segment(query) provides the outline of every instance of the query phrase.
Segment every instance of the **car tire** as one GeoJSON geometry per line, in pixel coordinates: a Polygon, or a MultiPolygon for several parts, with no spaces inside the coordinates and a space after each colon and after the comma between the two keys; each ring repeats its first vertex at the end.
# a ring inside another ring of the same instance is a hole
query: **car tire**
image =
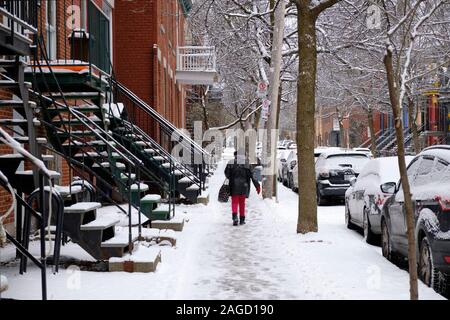
{"type": "Polygon", "coordinates": [[[351,217],[349,208],[347,202],[345,202],[345,223],[347,228],[351,230],[355,230],[357,227],[356,225],[351,222],[351,217]]]}
{"type": "Polygon", "coordinates": [[[321,196],[320,192],[317,188],[317,204],[318,206],[322,206],[326,204],[326,200],[325,198],[321,196]]]}
{"type": "Polygon", "coordinates": [[[376,245],[380,242],[376,234],[374,234],[371,228],[369,217],[369,209],[366,208],[368,207],[364,207],[363,215],[363,225],[364,239],[368,244],[372,245],[376,245]]]}
{"type": "Polygon", "coordinates": [[[293,178],[292,174],[289,174],[288,172],[288,188],[292,189],[293,187],[293,178]]]}
{"type": "Polygon", "coordinates": [[[381,230],[382,232],[381,237],[381,241],[382,255],[388,260],[392,262],[392,258],[391,241],[389,232],[386,221],[382,218],[381,226],[381,230]]]}
{"type": "Polygon", "coordinates": [[[426,285],[433,288],[437,292],[443,295],[448,296],[450,287],[449,282],[449,275],[438,271],[434,266],[433,261],[433,256],[430,244],[426,236],[421,241],[419,258],[418,265],[418,271],[419,279],[426,285]]]}

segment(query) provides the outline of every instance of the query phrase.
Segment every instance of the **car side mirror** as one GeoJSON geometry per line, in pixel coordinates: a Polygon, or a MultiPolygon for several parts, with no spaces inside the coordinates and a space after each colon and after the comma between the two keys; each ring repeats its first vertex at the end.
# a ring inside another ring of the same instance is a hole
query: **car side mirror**
{"type": "Polygon", "coordinates": [[[388,194],[394,194],[397,190],[397,184],[394,182],[389,182],[382,184],[380,187],[382,192],[388,194]]]}
{"type": "Polygon", "coordinates": [[[350,179],[350,184],[352,187],[356,184],[357,178],[353,177],[350,179]]]}

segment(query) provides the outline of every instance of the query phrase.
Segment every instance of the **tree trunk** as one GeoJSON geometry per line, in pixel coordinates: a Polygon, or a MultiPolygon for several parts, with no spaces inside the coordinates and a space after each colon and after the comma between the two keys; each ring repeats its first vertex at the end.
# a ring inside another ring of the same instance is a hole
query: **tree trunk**
{"type": "Polygon", "coordinates": [[[394,69],[393,65],[392,52],[388,47],[384,62],[387,74],[387,78],[391,105],[395,123],[395,128],[398,151],[398,160],[402,186],[404,197],[404,204],[407,223],[408,251],[408,256],[410,283],[410,300],[418,300],[418,285],[416,247],[415,234],[415,222],[411,196],[410,187],[407,174],[407,170],[405,158],[405,151],[403,129],[401,109],[397,89],[399,86],[396,82],[394,74],[394,69]]]}
{"type": "MultiPolygon", "coordinates": [[[[279,124],[280,114],[282,99],[282,83],[280,83],[278,95],[276,120],[275,124],[275,128],[277,131],[278,133],[279,128],[279,124]]],[[[278,188],[277,184],[278,182],[276,176],[276,172],[273,181],[273,194],[276,198],[277,202],[278,200],[278,188]]],[[[276,154],[276,149],[275,152],[276,154]]]]}
{"type": "Polygon", "coordinates": [[[276,139],[272,140],[272,133],[278,138],[277,124],[279,109],[279,88],[281,85],[280,75],[281,71],[283,42],[285,21],[285,9],[286,5],[284,1],[280,1],[275,11],[275,22],[274,26],[271,59],[271,66],[269,90],[270,90],[269,98],[271,103],[270,106],[270,113],[266,124],[267,134],[265,143],[263,143],[263,153],[264,161],[263,161],[265,168],[264,173],[263,188],[262,192],[263,198],[271,198],[275,195],[274,188],[276,181],[276,156],[277,146],[276,139]]]}
{"type": "Polygon", "coordinates": [[[298,15],[298,37],[299,59],[298,93],[297,100],[297,131],[299,174],[299,208],[297,228],[298,233],[318,232],[317,216],[316,185],[314,153],[315,129],[314,112],[315,114],[315,92],[317,63],[316,40],[316,32],[315,28],[316,20],[316,16],[307,8],[303,7],[297,1],[298,15]]]}
{"type": "Polygon", "coordinates": [[[343,123],[343,119],[341,117],[339,120],[339,147],[344,148],[346,148],[346,138],[345,131],[343,123]]]}
{"type": "Polygon", "coordinates": [[[377,151],[376,138],[376,134],[374,128],[373,113],[372,109],[369,109],[368,112],[368,125],[370,134],[371,144],[371,151],[374,157],[377,157],[377,151]]]}
{"type": "Polygon", "coordinates": [[[413,144],[414,151],[417,155],[420,151],[420,143],[418,130],[416,120],[417,111],[416,113],[415,111],[413,98],[412,100],[409,96],[408,99],[408,114],[411,132],[412,132],[413,144]]]}

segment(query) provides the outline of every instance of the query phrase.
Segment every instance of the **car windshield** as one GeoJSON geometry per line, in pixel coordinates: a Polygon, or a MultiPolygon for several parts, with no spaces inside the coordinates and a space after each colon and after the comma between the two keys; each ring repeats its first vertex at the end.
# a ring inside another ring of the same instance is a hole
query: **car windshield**
{"type": "Polygon", "coordinates": [[[370,159],[366,156],[362,155],[342,155],[338,154],[336,155],[331,155],[327,157],[326,162],[326,166],[330,168],[351,168],[358,172],[362,171],[361,170],[367,163],[370,159]]]}

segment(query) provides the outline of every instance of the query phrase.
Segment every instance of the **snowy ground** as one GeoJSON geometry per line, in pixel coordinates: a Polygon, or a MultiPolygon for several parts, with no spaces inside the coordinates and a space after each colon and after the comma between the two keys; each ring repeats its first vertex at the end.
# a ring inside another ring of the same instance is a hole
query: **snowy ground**
{"type": "MultiPolygon", "coordinates": [[[[224,179],[222,172],[225,164],[221,164],[212,179],[210,190],[211,197],[209,205],[179,206],[176,213],[189,219],[183,232],[178,235],[176,248],[161,246],[162,262],[155,273],[146,274],[82,272],[62,270],[56,276],[48,272],[48,290],[50,299],[409,299],[408,274],[383,258],[379,247],[370,246],[363,241],[361,235],[344,227],[344,210],[342,206],[320,207],[319,212],[319,230],[318,234],[299,235],[295,234],[297,195],[280,185],[280,200],[278,204],[262,200],[254,191],[250,195],[246,226],[231,227],[230,204],[217,203],[217,191],[224,179]]],[[[26,299],[40,299],[40,279],[38,270],[30,264],[27,275],[18,275],[18,265],[13,263],[8,266],[0,266],[0,273],[8,277],[10,287],[3,297],[26,299]]],[[[63,254],[89,259],[75,244],[63,247],[63,254]]],[[[420,298],[425,299],[444,299],[420,282],[420,298]]],[[[13,249],[1,249],[0,260],[7,261],[13,256],[13,249]]]]}

